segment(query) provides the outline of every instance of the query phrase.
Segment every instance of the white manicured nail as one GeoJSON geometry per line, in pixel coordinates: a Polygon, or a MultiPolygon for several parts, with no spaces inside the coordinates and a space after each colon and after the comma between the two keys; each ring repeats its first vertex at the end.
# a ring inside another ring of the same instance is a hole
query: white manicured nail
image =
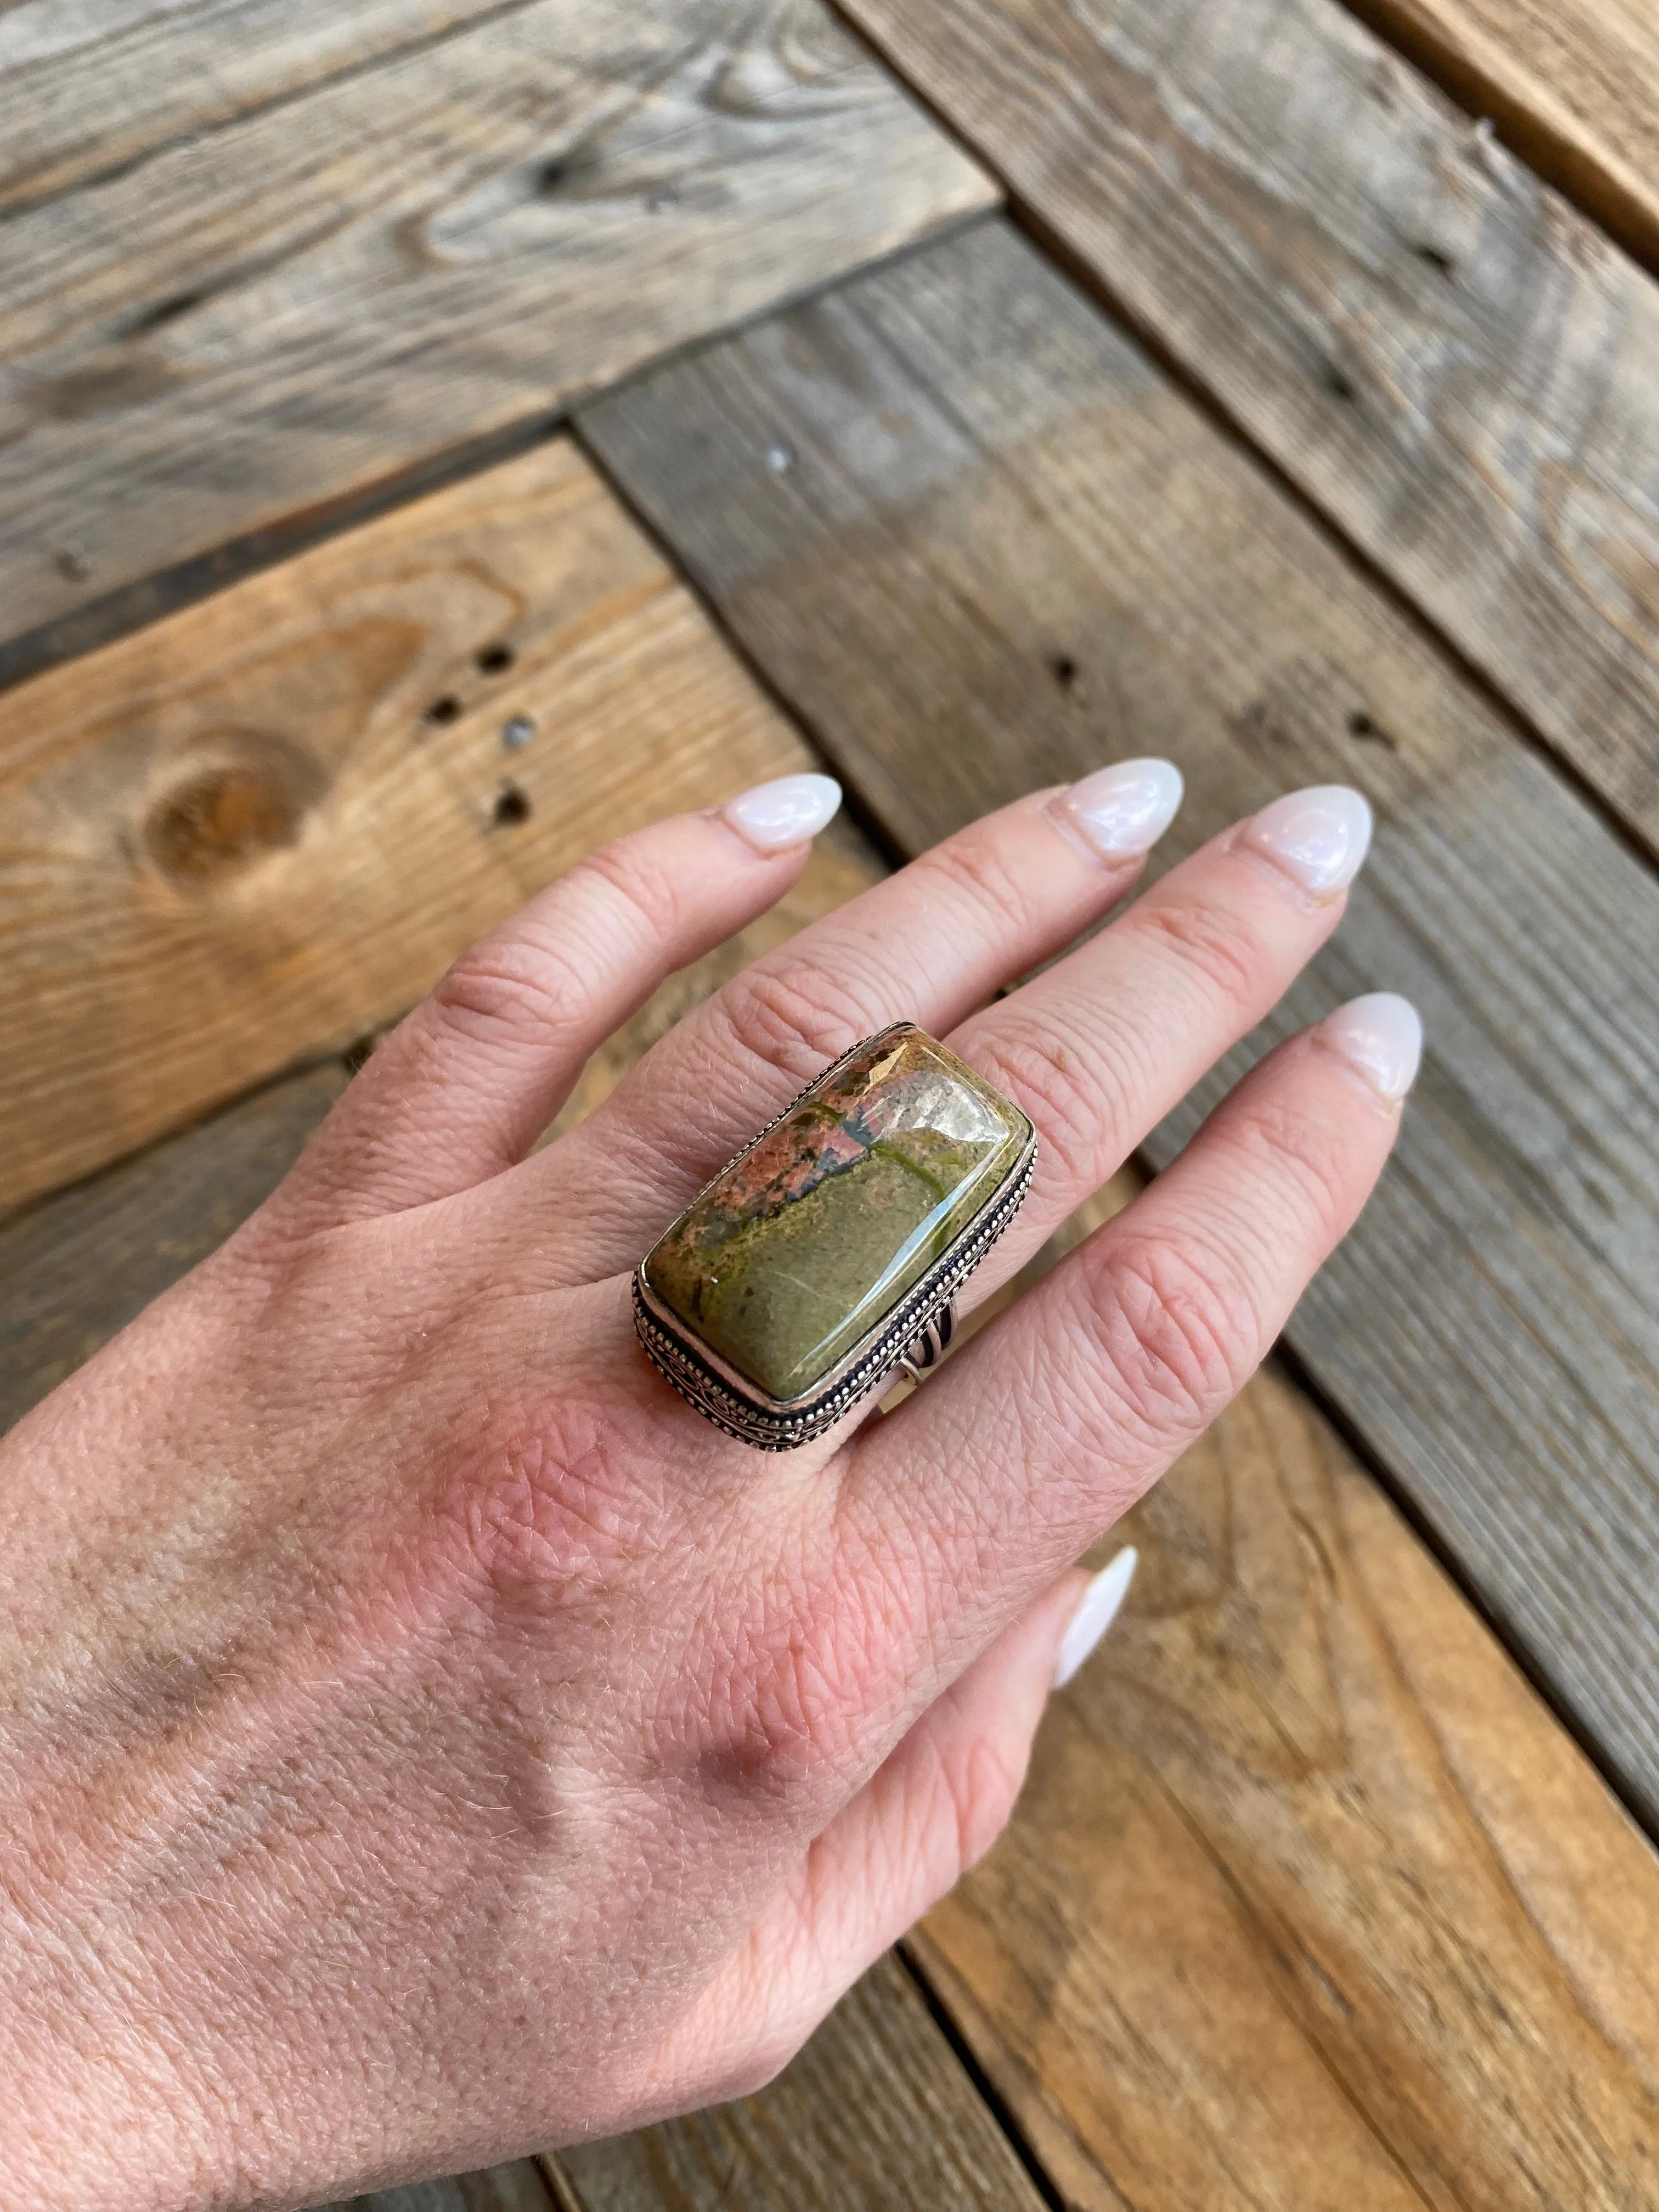
{"type": "Polygon", "coordinates": [[[1058,805],[1091,848],[1103,859],[1115,860],[1138,857],[1148,852],[1168,829],[1182,800],[1183,783],[1179,770],[1167,760],[1148,757],[1116,763],[1082,779],[1060,797],[1058,805]]]}
{"type": "Polygon", "coordinates": [[[1352,1065],[1388,1103],[1402,1101],[1412,1088],[1419,1066],[1423,1043],[1423,1024],[1416,1009],[1408,1000],[1391,993],[1365,994],[1342,1006],[1320,1024],[1316,1034],[1322,1043],[1352,1065]]]}
{"type": "Polygon", "coordinates": [[[1121,1551],[1090,1583],[1066,1632],[1056,1662],[1054,1685],[1061,1688],[1073,1679],[1099,1644],[1116,1616],[1130,1587],[1138,1562],[1138,1553],[1133,1547],[1121,1551]]]}
{"type": "Polygon", "coordinates": [[[798,774],[755,787],[726,804],[721,811],[724,820],[757,851],[764,854],[778,852],[817,836],[836,815],[842,803],[842,788],[833,778],[819,774],[798,774]]]}
{"type": "Polygon", "coordinates": [[[1304,890],[1320,896],[1331,896],[1346,889],[1359,872],[1371,842],[1373,823],[1370,807],[1361,793],[1346,787],[1316,787],[1287,794],[1265,807],[1243,830],[1240,843],[1274,863],[1304,890]]]}

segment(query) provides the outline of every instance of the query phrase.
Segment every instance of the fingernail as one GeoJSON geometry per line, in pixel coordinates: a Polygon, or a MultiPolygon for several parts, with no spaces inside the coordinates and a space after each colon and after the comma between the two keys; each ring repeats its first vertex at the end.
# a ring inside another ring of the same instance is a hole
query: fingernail
{"type": "Polygon", "coordinates": [[[1387,1103],[1397,1103],[1407,1095],[1417,1076],[1422,1053],[1423,1027],[1419,1013],[1408,1000],[1390,993],[1376,993],[1360,997],[1342,1006],[1320,1024],[1315,1034],[1323,1045],[1349,1062],[1387,1103]]]}
{"type": "Polygon", "coordinates": [[[833,817],[842,804],[842,788],[833,778],[817,774],[798,774],[756,787],[728,802],[720,811],[728,824],[758,852],[771,854],[815,836],[833,817]]]}
{"type": "Polygon", "coordinates": [[[1316,787],[1290,793],[1269,804],[1244,827],[1240,843],[1274,863],[1306,891],[1328,897],[1343,890],[1353,881],[1366,857],[1372,835],[1372,812],[1362,793],[1346,787],[1316,787]]]}
{"type": "Polygon", "coordinates": [[[1058,805],[1092,849],[1103,859],[1113,860],[1138,857],[1149,851],[1167,830],[1181,804],[1184,787],[1179,770],[1170,762],[1158,758],[1139,758],[1115,763],[1081,780],[1059,798],[1058,805]]]}
{"type": "Polygon", "coordinates": [[[1135,1548],[1127,1547],[1090,1582],[1061,1642],[1054,1674],[1054,1687],[1062,1687],[1073,1679],[1099,1644],[1119,1612],[1132,1582],[1139,1559],[1135,1548]]]}

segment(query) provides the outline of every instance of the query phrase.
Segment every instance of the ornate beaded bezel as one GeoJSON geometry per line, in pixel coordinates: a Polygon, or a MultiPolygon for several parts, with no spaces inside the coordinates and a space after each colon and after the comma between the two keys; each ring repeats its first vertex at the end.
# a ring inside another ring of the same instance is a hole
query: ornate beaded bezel
{"type": "MultiPolygon", "coordinates": [[[[798,1449],[822,1434],[896,1373],[901,1359],[933,1330],[934,1344],[917,1363],[927,1365],[950,1334],[949,1316],[954,1295],[1011,1223],[1028,1192],[1036,1161],[1036,1134],[1027,1116],[999,1093],[1001,1102],[1025,1124],[1027,1139],[1006,1176],[930,1267],[890,1311],[807,1393],[792,1401],[775,1401],[720,1356],[653,1292],[642,1260],[632,1280],[636,1331],[646,1353],[672,1387],[707,1419],[739,1441],[765,1451],[798,1449]]],[[[814,1078],[700,1191],[696,1203],[815,1090],[860,1056],[920,1027],[901,1020],[861,1042],[814,1078]]]]}

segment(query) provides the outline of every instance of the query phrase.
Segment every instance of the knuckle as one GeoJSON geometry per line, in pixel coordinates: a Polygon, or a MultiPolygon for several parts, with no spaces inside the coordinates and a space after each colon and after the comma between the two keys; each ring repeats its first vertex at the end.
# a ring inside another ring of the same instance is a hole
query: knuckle
{"type": "Polygon", "coordinates": [[[429,1018],[477,1043],[539,1042],[569,1021],[573,1012],[591,997],[591,985],[564,950],[555,940],[518,938],[487,942],[460,956],[439,983],[428,1001],[429,1018]]]}
{"type": "Polygon", "coordinates": [[[524,1624],[570,1606],[583,1586],[602,1594],[647,1541],[649,1524],[665,1503],[654,1493],[648,1473],[656,1464],[639,1416],[624,1396],[592,1386],[568,1389],[553,1403],[526,1414],[514,1408],[486,1423],[478,1443],[459,1461],[440,1496],[439,1520],[466,1583],[483,1593],[496,1620],[524,1624]]]}
{"type": "Polygon", "coordinates": [[[1322,1240],[1346,1218],[1351,1210],[1349,1164],[1338,1136],[1328,1120],[1297,1097],[1291,1089],[1280,1085],[1255,1100],[1235,1133],[1246,1174],[1254,1187],[1271,1186],[1275,1212],[1281,1219],[1299,1214],[1310,1234],[1322,1240]]]}
{"type": "Polygon", "coordinates": [[[1099,1159],[1121,1122],[1121,1085],[1114,1072],[1061,1036],[1010,1031],[1000,1036],[988,1056],[996,1062],[992,1079],[1024,1105],[1048,1151],[1057,1158],[1069,1181],[1097,1182],[1099,1159]]]}
{"type": "Polygon", "coordinates": [[[1003,1747],[992,1738],[982,1735],[943,1750],[934,1765],[933,1802],[925,1812],[929,1834],[939,1838],[945,1856],[931,1886],[941,1893],[974,1867],[1000,1838],[1012,1813],[1024,1780],[1024,1761],[1011,1759],[1003,1747]]]}
{"type": "Polygon", "coordinates": [[[915,865],[922,879],[939,879],[951,889],[964,893],[978,920],[989,916],[1001,925],[1013,941],[1025,942],[1040,906],[1040,891],[1011,867],[1001,843],[993,831],[982,823],[957,836],[937,848],[915,865]]]}
{"type": "Polygon", "coordinates": [[[868,1016],[854,994],[822,969],[793,963],[762,961],[737,976],[715,1001],[720,1020],[729,1038],[744,1056],[803,1079],[859,1042],[870,1030],[868,1016]]]}
{"type": "Polygon", "coordinates": [[[1218,991],[1228,1006],[1253,1004],[1261,990],[1261,958],[1254,940],[1236,912],[1198,896],[1151,897],[1132,910],[1128,918],[1134,927],[1218,991]]]}
{"type": "Polygon", "coordinates": [[[684,917],[686,887],[679,878],[654,856],[649,838],[624,837],[599,849],[581,861],[565,880],[579,890],[590,886],[600,888],[607,910],[604,917],[607,928],[615,931],[617,906],[647,944],[674,940],[681,933],[684,917]]]}
{"type": "Polygon", "coordinates": [[[1158,1441],[1187,1437],[1206,1424],[1231,1400],[1258,1362],[1261,1348],[1259,1317],[1243,1280],[1217,1255],[1186,1250],[1170,1242],[1120,1240],[1111,1243],[1097,1265],[1091,1284],[1092,1320],[1120,1407],[1143,1433],[1158,1441]]]}
{"type": "Polygon", "coordinates": [[[905,1605],[898,1570],[842,1559],[825,1573],[776,1571],[734,1617],[741,1624],[692,1674],[706,1685],[691,1720],[692,1762],[705,1789],[794,1807],[804,1802],[836,1802],[865,1777],[870,1737],[890,1698],[893,1656],[901,1647],[894,1617],[905,1605]]]}

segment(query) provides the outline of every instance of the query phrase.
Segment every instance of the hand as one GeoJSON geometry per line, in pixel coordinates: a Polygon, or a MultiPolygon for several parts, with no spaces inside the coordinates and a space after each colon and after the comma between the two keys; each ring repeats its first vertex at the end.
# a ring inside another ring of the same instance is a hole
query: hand
{"type": "Polygon", "coordinates": [[[295,2204],[628,2126],[756,2086],[1003,1826],[1058,1662],[1087,1641],[1080,1556],[1240,1389],[1381,1171],[1416,1062],[1416,1019],[1398,1000],[1364,1000],[1272,1054],[1224,1104],[1174,1167],[887,1416],[866,1408],[820,1444],[778,1458],[729,1442],[672,1394],[635,1342],[629,1271],[699,1186],[835,1055],[896,1017],[916,1018],[1025,1108],[1042,1144],[1032,1196],[964,1303],[1005,1280],[1276,1000],[1335,926],[1370,830],[1363,800],[1340,791],[1287,799],[1175,868],[1109,927],[1000,1000],[1120,902],[1179,795],[1172,769],[1132,763],[980,822],[748,970],[665,1038],[586,1123],[532,1155],[588,1056],[664,977],[755,917],[794,880],[835,787],[806,778],[621,840],[556,884],[471,953],[368,1063],[286,1183],[244,1228],[18,1427],[0,1449],[0,2197],[12,2209],[295,2204]]]}

